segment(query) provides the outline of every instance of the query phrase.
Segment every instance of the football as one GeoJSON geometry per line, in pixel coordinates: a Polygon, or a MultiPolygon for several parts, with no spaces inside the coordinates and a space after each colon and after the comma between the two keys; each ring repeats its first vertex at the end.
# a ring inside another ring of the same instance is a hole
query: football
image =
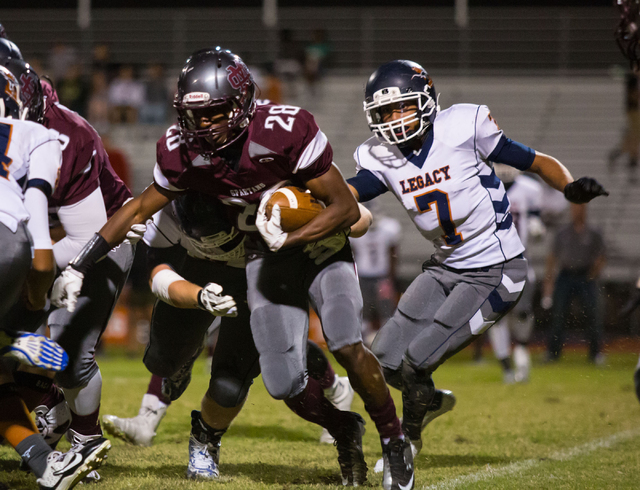
{"type": "Polygon", "coordinates": [[[293,186],[285,186],[274,192],[267,203],[266,208],[266,216],[270,220],[272,208],[276,204],[280,205],[281,212],[281,226],[284,232],[291,232],[303,226],[320,213],[325,207],[322,202],[314,198],[308,190],[293,186]]]}

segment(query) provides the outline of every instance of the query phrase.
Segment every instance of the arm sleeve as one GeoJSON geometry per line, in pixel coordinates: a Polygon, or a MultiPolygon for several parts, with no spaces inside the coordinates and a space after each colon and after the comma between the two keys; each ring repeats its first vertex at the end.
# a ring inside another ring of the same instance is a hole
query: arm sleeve
{"type": "Polygon", "coordinates": [[[52,250],[52,245],[49,230],[48,207],[48,201],[47,197],[40,189],[34,188],[29,188],[25,193],[25,206],[30,214],[30,219],[28,223],[28,229],[33,239],[34,249],[41,250],[52,250]]]}
{"type": "Polygon", "coordinates": [[[101,190],[99,187],[88,196],[75,204],[59,207],[58,214],[60,220],[67,236],[53,246],[55,260],[60,269],[64,269],[67,265],[93,236],[107,221],[107,214],[101,190]]]}
{"type": "Polygon", "coordinates": [[[356,176],[351,178],[347,179],[347,183],[354,187],[358,193],[360,202],[367,202],[388,191],[387,186],[376,177],[370,170],[363,169],[358,172],[356,176]]]}
{"type": "Polygon", "coordinates": [[[486,159],[498,163],[502,163],[523,171],[528,170],[534,161],[535,155],[535,151],[531,148],[518,142],[512,140],[502,135],[496,147],[486,159]]]}

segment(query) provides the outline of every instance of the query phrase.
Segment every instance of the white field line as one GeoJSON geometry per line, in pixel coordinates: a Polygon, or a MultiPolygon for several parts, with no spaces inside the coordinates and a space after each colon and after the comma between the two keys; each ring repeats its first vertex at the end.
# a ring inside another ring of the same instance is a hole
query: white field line
{"type": "Polygon", "coordinates": [[[505,466],[495,468],[487,465],[485,470],[475,473],[448,480],[440,483],[423,487],[423,490],[444,490],[453,489],[476,482],[485,481],[495,478],[500,478],[511,475],[518,474],[543,464],[548,460],[557,461],[565,461],[588,454],[596,450],[603,448],[607,448],[617,443],[640,436],[640,430],[631,430],[618,433],[571,448],[553,453],[546,458],[530,459],[509,464],[505,466]]]}

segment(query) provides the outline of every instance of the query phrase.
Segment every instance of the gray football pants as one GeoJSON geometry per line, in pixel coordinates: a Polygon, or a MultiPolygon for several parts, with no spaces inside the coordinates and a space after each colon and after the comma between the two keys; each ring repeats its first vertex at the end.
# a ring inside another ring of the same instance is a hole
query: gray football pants
{"type": "Polygon", "coordinates": [[[62,388],[72,389],[86,386],[99,369],[95,359],[96,347],[102,334],[106,328],[113,309],[126,282],[134,258],[135,246],[124,243],[110,251],[105,258],[95,264],[93,268],[86,274],[75,311],[71,313],[65,308],[57,308],[49,314],[48,321],[52,338],[62,346],[69,356],[69,365],[66,370],[56,374],[55,381],[62,388]]]}
{"type": "Polygon", "coordinates": [[[415,370],[432,372],[447,359],[462,349],[512,309],[520,298],[527,276],[527,261],[523,258],[515,258],[507,262],[493,266],[466,272],[456,272],[433,261],[427,261],[423,266],[423,271],[411,284],[401,299],[394,315],[380,330],[371,347],[385,370],[399,371],[404,361],[415,370]]]}
{"type": "MultiPolygon", "coordinates": [[[[24,223],[20,223],[15,233],[0,222],[0,242],[1,246],[0,259],[0,318],[4,317],[14,303],[18,301],[25,281],[31,265],[32,256],[31,249],[31,238],[26,226],[24,223]]],[[[14,328],[19,329],[19,325],[15,325],[3,324],[3,328],[12,329],[14,328]]]]}
{"type": "Polygon", "coordinates": [[[251,313],[251,329],[260,357],[260,364],[264,383],[271,396],[277,399],[290,398],[302,392],[307,384],[306,351],[309,323],[308,311],[310,303],[320,317],[324,336],[331,351],[361,342],[362,299],[350,246],[347,244],[342,250],[318,266],[301,250],[270,253],[263,257],[249,254],[246,271],[248,286],[248,300],[251,313]]]}

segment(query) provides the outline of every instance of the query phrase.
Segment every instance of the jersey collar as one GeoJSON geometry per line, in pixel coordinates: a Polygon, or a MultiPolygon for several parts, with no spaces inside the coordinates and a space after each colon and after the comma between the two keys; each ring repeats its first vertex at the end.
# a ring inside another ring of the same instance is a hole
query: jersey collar
{"type": "Polygon", "coordinates": [[[403,147],[398,147],[401,152],[407,161],[419,168],[422,168],[426,160],[433,143],[434,136],[433,135],[433,128],[429,128],[428,132],[424,142],[420,150],[417,154],[409,147],[401,148],[403,147]]]}

